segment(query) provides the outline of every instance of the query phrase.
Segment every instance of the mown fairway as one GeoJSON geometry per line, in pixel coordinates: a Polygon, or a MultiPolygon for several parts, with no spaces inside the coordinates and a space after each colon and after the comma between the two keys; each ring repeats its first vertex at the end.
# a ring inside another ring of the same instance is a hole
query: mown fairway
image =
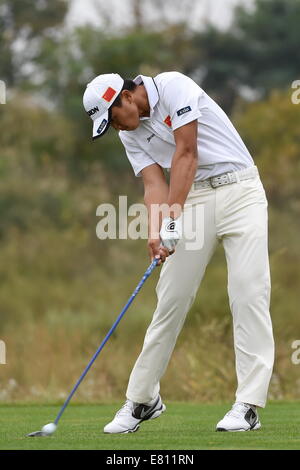
{"type": "Polygon", "coordinates": [[[262,426],[260,431],[241,433],[216,433],[214,429],[217,422],[229,408],[230,404],[167,403],[167,410],[164,415],[155,420],[143,423],[138,432],[124,435],[105,435],[102,431],[103,427],[113,416],[121,403],[106,405],[70,405],[63,416],[55,434],[46,438],[31,438],[25,437],[26,433],[38,430],[45,424],[54,420],[59,410],[59,406],[23,405],[0,405],[0,449],[38,449],[42,450],[65,449],[148,450],[188,449],[300,449],[300,402],[282,402],[270,403],[266,409],[260,411],[262,426]]]}

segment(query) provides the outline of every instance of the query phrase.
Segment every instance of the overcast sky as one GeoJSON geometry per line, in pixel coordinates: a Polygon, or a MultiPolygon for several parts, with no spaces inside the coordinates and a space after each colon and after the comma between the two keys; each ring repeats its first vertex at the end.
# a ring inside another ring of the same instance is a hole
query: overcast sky
{"type": "MultiPolygon", "coordinates": [[[[106,21],[103,18],[106,12],[114,15],[114,27],[130,26],[132,17],[130,8],[131,0],[71,0],[71,8],[68,17],[67,24],[71,27],[78,24],[91,23],[104,26],[106,21]]],[[[190,23],[193,29],[198,29],[206,18],[221,28],[227,28],[230,23],[234,6],[238,4],[242,4],[251,7],[253,0],[195,0],[190,2],[194,7],[187,12],[190,18],[190,23]]],[[[150,4],[150,8],[146,12],[147,19],[158,19],[160,13],[155,4],[155,0],[149,0],[144,3],[146,5],[150,4]]],[[[168,13],[170,18],[179,19],[183,12],[178,9],[174,8],[168,13]]],[[[178,3],[184,4],[184,0],[178,3]]],[[[167,3],[172,5],[172,2],[167,3]]]]}

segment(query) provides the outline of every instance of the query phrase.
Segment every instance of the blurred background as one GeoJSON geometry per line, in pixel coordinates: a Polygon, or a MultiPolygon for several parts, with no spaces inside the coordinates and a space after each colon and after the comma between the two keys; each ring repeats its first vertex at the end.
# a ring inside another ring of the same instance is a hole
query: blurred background
{"type": "MultiPolygon", "coordinates": [[[[212,96],[230,116],[251,152],[260,172],[269,201],[269,245],[272,279],[272,314],[276,347],[276,361],[270,389],[270,399],[297,399],[300,395],[300,366],[292,363],[292,342],[300,338],[299,296],[300,278],[300,132],[300,105],[292,103],[292,83],[300,77],[300,49],[299,44],[300,0],[294,0],[142,0],[73,0],[0,0],[0,79],[6,84],[6,103],[0,105],[0,338],[6,345],[6,364],[0,364],[0,401],[53,401],[65,398],[128,299],[149,263],[146,240],[99,240],[96,235],[96,207],[103,202],[118,205],[119,195],[128,195],[128,203],[143,202],[143,183],[135,177],[116,133],[111,129],[105,139],[91,143],[91,122],[82,108],[82,95],[87,82],[100,73],[118,72],[126,79],[140,74],[153,75],[163,71],[177,70],[190,76],[212,96]]],[[[224,254],[221,245],[214,255],[178,342],[169,367],[161,385],[166,400],[232,401],[236,385],[231,318],[227,296],[227,274],[224,254]]],[[[142,345],[144,334],[156,305],[155,286],[160,272],[154,271],[79,389],[75,401],[110,401],[123,399],[129,374],[142,345]]]]}

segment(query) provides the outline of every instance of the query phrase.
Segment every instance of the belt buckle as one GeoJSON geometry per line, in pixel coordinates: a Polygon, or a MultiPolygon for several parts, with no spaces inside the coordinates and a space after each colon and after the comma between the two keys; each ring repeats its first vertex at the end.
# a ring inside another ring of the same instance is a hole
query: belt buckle
{"type": "Polygon", "coordinates": [[[213,177],[210,177],[209,180],[211,187],[215,189],[216,188],[223,185],[223,184],[227,184],[222,182],[222,176],[227,175],[225,174],[220,174],[222,175],[217,175],[213,177]],[[215,183],[212,181],[215,180],[215,183]],[[215,179],[219,178],[218,179],[218,180],[215,179]]]}
{"type": "Polygon", "coordinates": [[[212,187],[212,188],[216,188],[220,186],[230,184],[234,182],[232,175],[233,175],[233,172],[228,172],[226,173],[225,173],[209,178],[210,183],[212,187]],[[218,183],[213,184],[213,179],[216,179],[214,178],[218,178],[220,179],[216,182],[218,183]]]}

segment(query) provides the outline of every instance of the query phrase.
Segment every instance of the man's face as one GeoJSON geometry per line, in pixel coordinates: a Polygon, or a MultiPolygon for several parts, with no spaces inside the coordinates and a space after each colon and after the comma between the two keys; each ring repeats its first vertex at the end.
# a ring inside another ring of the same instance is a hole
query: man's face
{"type": "Polygon", "coordinates": [[[138,108],[134,100],[133,94],[125,90],[122,94],[122,106],[113,106],[111,109],[111,126],[118,130],[124,130],[129,131],[134,130],[138,127],[140,123],[139,112],[138,108]]]}

